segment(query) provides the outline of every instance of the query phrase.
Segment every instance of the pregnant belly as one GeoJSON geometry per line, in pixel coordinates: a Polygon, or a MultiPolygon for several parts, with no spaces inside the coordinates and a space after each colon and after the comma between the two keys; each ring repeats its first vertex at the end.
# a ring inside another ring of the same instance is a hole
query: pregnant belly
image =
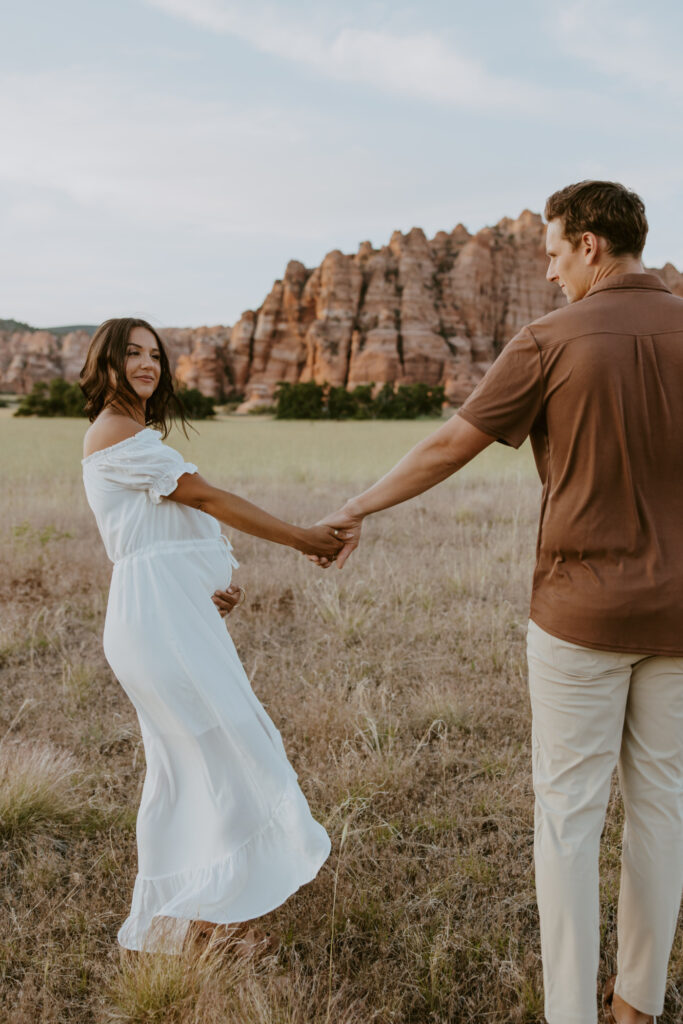
{"type": "Polygon", "coordinates": [[[225,543],[219,539],[214,542],[203,542],[182,551],[171,555],[168,565],[168,569],[175,571],[192,586],[199,589],[209,597],[218,589],[225,589],[229,584],[232,576],[233,560],[225,543]]]}
{"type": "Polygon", "coordinates": [[[160,616],[175,617],[188,602],[204,614],[213,611],[220,619],[210,596],[218,589],[225,589],[230,583],[233,567],[237,564],[226,541],[217,538],[209,540],[161,543],[128,556],[115,563],[110,590],[107,617],[140,629],[153,622],[160,616]]]}

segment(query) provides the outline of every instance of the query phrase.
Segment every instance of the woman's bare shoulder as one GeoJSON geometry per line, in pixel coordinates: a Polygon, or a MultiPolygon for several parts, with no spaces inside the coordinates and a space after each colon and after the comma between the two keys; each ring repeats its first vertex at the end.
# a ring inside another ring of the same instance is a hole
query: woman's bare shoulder
{"type": "Polygon", "coordinates": [[[131,417],[116,413],[106,413],[99,416],[88,429],[84,437],[83,454],[85,458],[97,452],[115,445],[145,429],[142,425],[131,417]]]}

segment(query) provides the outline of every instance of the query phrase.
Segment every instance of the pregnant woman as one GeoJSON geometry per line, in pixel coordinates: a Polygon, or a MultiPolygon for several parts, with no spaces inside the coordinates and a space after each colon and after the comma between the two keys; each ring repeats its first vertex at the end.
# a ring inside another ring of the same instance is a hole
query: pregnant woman
{"type": "Polygon", "coordinates": [[[160,336],[143,320],[128,318],[105,321],[94,335],[80,379],[91,423],[85,437],[83,467],[85,489],[108,555],[114,564],[104,631],[106,659],[138,712],[147,765],[137,823],[138,869],[130,914],[117,934],[121,946],[134,950],[177,952],[212,925],[247,922],[274,909],[316,875],[331,849],[326,831],[312,817],[275,726],[255,696],[211,594],[226,587],[236,562],[218,520],[236,529],[322,557],[333,558],[342,545],[343,533],[331,526],[296,528],[233,494],[213,486],[161,438],[166,436],[174,415],[185,421],[173,388],[168,360],[160,336]]]}

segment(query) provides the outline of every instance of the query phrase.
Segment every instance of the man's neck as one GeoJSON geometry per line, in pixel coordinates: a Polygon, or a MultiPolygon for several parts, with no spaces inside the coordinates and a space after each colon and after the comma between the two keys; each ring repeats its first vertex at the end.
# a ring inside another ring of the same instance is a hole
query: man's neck
{"type": "Polygon", "coordinates": [[[613,276],[619,276],[627,274],[634,274],[645,273],[642,261],[639,257],[628,256],[608,260],[593,268],[593,275],[590,289],[606,278],[613,276]]]}

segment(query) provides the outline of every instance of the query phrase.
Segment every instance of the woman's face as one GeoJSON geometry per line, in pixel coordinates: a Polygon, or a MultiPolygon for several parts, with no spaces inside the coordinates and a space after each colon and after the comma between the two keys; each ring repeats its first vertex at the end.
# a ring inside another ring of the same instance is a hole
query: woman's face
{"type": "Polygon", "coordinates": [[[160,353],[156,339],[152,333],[144,327],[136,326],[131,330],[128,340],[124,367],[127,381],[139,397],[143,406],[156,390],[161,374],[160,353]]]}

